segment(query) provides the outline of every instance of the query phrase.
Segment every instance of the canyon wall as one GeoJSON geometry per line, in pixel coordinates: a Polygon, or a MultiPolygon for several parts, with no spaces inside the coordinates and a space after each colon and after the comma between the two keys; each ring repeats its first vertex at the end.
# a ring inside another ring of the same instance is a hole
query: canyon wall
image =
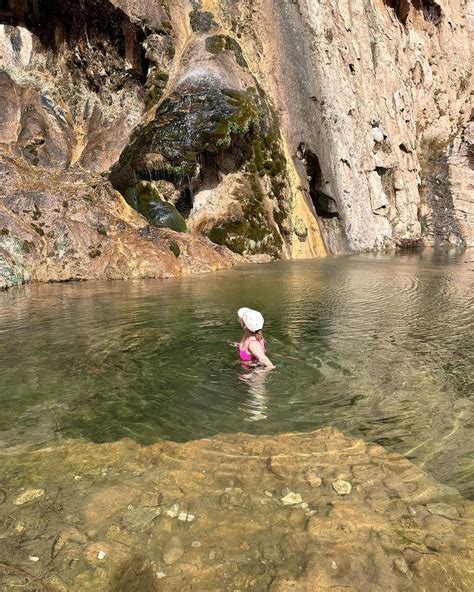
{"type": "MultiPolygon", "coordinates": [[[[1,194],[0,265],[4,285],[27,279],[48,279],[48,272],[36,274],[40,261],[60,258],[65,269],[89,251],[97,252],[95,237],[83,250],[57,248],[61,229],[54,222],[34,218],[42,208],[35,200],[33,184],[38,180],[56,192],[66,170],[88,186],[92,201],[99,174],[112,202],[125,198],[126,215],[154,228],[153,235],[197,245],[201,260],[218,245],[223,266],[239,259],[256,260],[321,256],[325,254],[439,243],[468,246],[473,244],[471,80],[471,49],[474,3],[463,0],[252,0],[180,0],[176,2],[135,0],[85,0],[81,1],[3,0],[0,4],[0,154],[16,181],[10,184],[6,175],[1,194]],[[20,225],[37,234],[41,246],[24,255],[24,239],[17,233],[20,225]],[[11,209],[13,189],[31,202],[31,208],[11,209]]],[[[97,277],[87,259],[70,274],[58,274],[64,279],[97,277]]],[[[133,258],[145,261],[148,276],[160,254],[137,251],[133,258]]],[[[169,274],[183,272],[173,261],[169,274]]],[[[85,200],[83,191],[71,200],[85,200]]],[[[114,244],[113,229],[105,229],[114,244]]]]}

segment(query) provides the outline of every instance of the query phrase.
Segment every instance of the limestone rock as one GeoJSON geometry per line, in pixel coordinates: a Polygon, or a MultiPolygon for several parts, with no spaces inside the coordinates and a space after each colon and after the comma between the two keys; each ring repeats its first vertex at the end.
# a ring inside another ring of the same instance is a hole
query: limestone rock
{"type": "MultiPolygon", "coordinates": [[[[345,0],[294,2],[195,0],[190,3],[136,0],[38,1],[30,11],[28,2],[2,2],[0,12],[0,153],[28,162],[34,177],[42,176],[53,191],[75,167],[109,174],[115,188],[153,223],[211,237],[213,241],[249,258],[311,257],[334,253],[445,243],[461,246],[473,244],[471,74],[472,1],[378,1],[363,5],[345,0]],[[160,201],[143,198],[143,183],[150,183],[158,192],[160,201]]],[[[34,220],[23,225],[8,213],[7,225],[1,222],[2,243],[0,247],[2,287],[30,280],[59,280],[92,277],[160,277],[219,267],[224,262],[199,239],[181,238],[181,256],[165,257],[167,235],[149,233],[147,241],[115,236],[109,257],[94,241],[67,249],[60,228],[46,230],[34,220]],[[45,251],[47,256],[25,255],[20,247],[26,243],[45,251]],[[55,250],[48,232],[56,232],[62,260],[47,255],[55,250]],[[190,249],[199,253],[184,263],[190,249]],[[159,257],[155,249],[157,241],[163,248],[159,257]]],[[[52,217],[58,203],[45,205],[52,217]]],[[[109,212],[103,199],[96,209],[109,212]]]]}
{"type": "Polygon", "coordinates": [[[322,483],[322,479],[321,478],[315,471],[311,470],[305,474],[305,478],[307,482],[312,488],[316,488],[320,487],[322,483]]]}
{"type": "Polygon", "coordinates": [[[349,495],[352,489],[352,487],[350,483],[344,480],[339,479],[332,483],[332,485],[335,491],[340,495],[349,495]]]}
{"type": "Polygon", "coordinates": [[[299,504],[302,502],[302,498],[300,494],[292,492],[289,493],[280,499],[284,506],[285,505],[294,505],[299,504]]]}
{"type": "Polygon", "coordinates": [[[44,496],[45,493],[45,489],[28,489],[20,494],[15,500],[14,504],[19,506],[44,496]]]}
{"type": "Polygon", "coordinates": [[[230,266],[235,259],[225,248],[213,245],[204,237],[194,237],[166,229],[151,228],[145,219],[129,206],[107,181],[100,177],[80,170],[52,171],[32,167],[23,160],[4,158],[0,163],[0,288],[16,285],[30,281],[62,281],[98,278],[107,279],[150,277],[169,277],[197,271],[208,271],[230,266]]]}
{"type": "Polygon", "coordinates": [[[459,518],[459,514],[458,510],[454,507],[448,504],[442,503],[433,503],[426,505],[427,510],[432,514],[438,515],[447,518],[451,519],[455,519],[459,518]]]}
{"type": "Polygon", "coordinates": [[[167,565],[172,565],[179,561],[184,555],[184,550],[182,544],[178,536],[172,536],[166,543],[163,550],[163,562],[167,565]]]}
{"type": "MultiPolygon", "coordinates": [[[[39,473],[55,496],[42,496],[25,505],[0,504],[1,544],[9,565],[22,565],[27,557],[39,557],[40,568],[50,560],[53,545],[57,581],[72,582],[69,588],[81,590],[106,590],[112,581],[122,590],[153,590],[159,577],[161,587],[172,592],[185,589],[214,590],[222,588],[224,565],[227,589],[242,590],[249,586],[257,590],[371,590],[471,590],[473,586],[472,559],[474,555],[474,504],[454,489],[441,484],[405,458],[362,440],[348,438],[334,429],[328,428],[311,433],[252,436],[245,434],[222,435],[181,443],[161,441],[152,446],[140,446],[127,441],[105,444],[71,440],[35,450],[20,448],[0,456],[2,487],[16,492],[18,476],[32,483],[39,473]],[[320,467],[324,474],[348,478],[357,469],[357,495],[338,496],[331,487],[311,488],[306,475],[320,467]],[[136,500],[156,501],[158,479],[166,510],[173,504],[179,505],[174,517],[152,518],[155,508],[136,507],[136,500]],[[86,475],[102,475],[104,466],[109,467],[103,487],[88,478],[89,484],[85,489],[86,475]],[[238,506],[221,506],[222,493],[242,497],[238,506]],[[285,506],[276,494],[269,498],[263,493],[283,490],[291,496],[291,505],[285,506]],[[189,508],[196,508],[194,522],[182,522],[176,519],[189,508]],[[430,513],[430,509],[450,514],[459,508],[461,520],[430,513]],[[268,471],[268,458],[273,458],[280,471],[268,471]],[[132,530],[122,525],[124,518],[136,527],[132,530]],[[81,482],[70,478],[74,474],[85,475],[81,482]],[[81,504],[81,516],[77,516],[78,500],[81,504]],[[307,503],[308,511],[299,511],[307,503]],[[94,489],[84,498],[88,488],[94,489]]],[[[0,588],[8,589],[9,578],[19,576],[4,566],[0,573],[0,588]]]]}

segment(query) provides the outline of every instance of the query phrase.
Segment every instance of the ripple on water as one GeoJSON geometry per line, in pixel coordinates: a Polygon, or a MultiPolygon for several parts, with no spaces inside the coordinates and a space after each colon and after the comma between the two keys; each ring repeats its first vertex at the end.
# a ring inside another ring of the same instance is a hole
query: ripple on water
{"type": "Polygon", "coordinates": [[[406,454],[437,477],[460,488],[467,495],[474,495],[472,457],[474,321],[473,316],[473,272],[454,251],[449,255],[426,251],[419,256],[362,256],[246,267],[209,276],[169,280],[29,286],[1,294],[0,345],[4,362],[0,368],[1,399],[0,440],[3,447],[23,442],[39,443],[70,436],[105,442],[127,436],[148,444],[161,438],[183,441],[223,432],[242,431],[259,434],[315,429],[329,424],[406,454]],[[243,304],[259,308],[265,313],[267,346],[278,368],[270,373],[250,373],[242,368],[230,343],[240,336],[234,312],[243,304]]]}

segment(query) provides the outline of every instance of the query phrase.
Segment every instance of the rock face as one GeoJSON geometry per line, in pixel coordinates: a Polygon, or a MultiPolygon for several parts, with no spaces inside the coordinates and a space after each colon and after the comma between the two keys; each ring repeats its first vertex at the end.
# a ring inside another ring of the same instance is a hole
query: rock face
{"type": "Polygon", "coordinates": [[[449,487],[439,484],[404,458],[363,441],[347,438],[331,428],[312,433],[262,437],[229,435],[181,444],[163,442],[146,448],[129,441],[101,445],[72,441],[46,448],[0,455],[0,469],[3,477],[0,504],[0,537],[3,551],[0,566],[0,587],[41,586],[51,591],[136,590],[142,592],[196,590],[247,590],[296,591],[362,590],[466,592],[473,589],[474,517],[473,504],[449,487]],[[317,473],[320,483],[308,483],[308,475],[317,473]],[[42,495],[27,495],[32,491],[41,491],[42,495]]]}
{"type": "MultiPolygon", "coordinates": [[[[474,246],[474,121],[465,127],[455,140],[450,150],[450,155],[448,160],[449,166],[449,175],[450,183],[453,193],[453,199],[454,217],[459,225],[461,234],[464,238],[465,244],[470,247],[474,246]]],[[[473,14],[474,12],[474,2],[473,4],[473,14]]]]}
{"type": "Polygon", "coordinates": [[[78,166],[87,171],[107,174],[129,204],[147,218],[152,226],[175,229],[200,244],[202,235],[240,255],[276,258],[317,256],[333,253],[446,242],[462,246],[472,244],[472,168],[469,134],[471,75],[470,35],[474,2],[462,0],[292,1],[190,0],[146,2],[142,0],[37,0],[4,0],[0,5],[0,152],[23,160],[54,183],[56,171],[78,166]]]}
{"type": "MultiPolygon", "coordinates": [[[[344,0],[284,2],[272,3],[261,0],[247,10],[241,8],[238,32],[260,60],[249,60],[251,66],[259,69],[269,91],[281,108],[283,129],[305,190],[314,205],[327,246],[333,252],[376,248],[419,241],[444,212],[434,206],[433,175],[422,163],[431,158],[433,144],[446,169],[449,146],[470,117],[471,61],[466,2],[402,1],[355,2],[344,0]]],[[[458,226],[452,234],[437,236],[436,241],[466,242],[466,232],[458,226]]],[[[445,199],[453,209],[454,187],[448,187],[445,199]]]]}
{"type": "Polygon", "coordinates": [[[45,171],[37,166],[33,169],[22,160],[7,158],[0,161],[0,289],[30,281],[64,281],[88,279],[157,278],[210,271],[231,265],[236,257],[224,248],[213,244],[201,237],[195,237],[165,229],[152,228],[144,217],[128,206],[120,194],[101,176],[87,173],[76,167],[63,171],[45,171]]]}

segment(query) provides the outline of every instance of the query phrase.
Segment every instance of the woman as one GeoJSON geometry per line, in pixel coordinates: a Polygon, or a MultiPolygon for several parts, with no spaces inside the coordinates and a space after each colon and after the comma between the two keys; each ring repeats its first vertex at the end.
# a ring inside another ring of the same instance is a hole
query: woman
{"type": "Polygon", "coordinates": [[[239,343],[235,344],[238,348],[241,361],[246,365],[260,365],[266,368],[273,368],[275,367],[266,355],[265,344],[261,331],[264,324],[264,319],[260,312],[245,307],[238,310],[238,317],[240,324],[244,330],[244,334],[239,343]]]}

